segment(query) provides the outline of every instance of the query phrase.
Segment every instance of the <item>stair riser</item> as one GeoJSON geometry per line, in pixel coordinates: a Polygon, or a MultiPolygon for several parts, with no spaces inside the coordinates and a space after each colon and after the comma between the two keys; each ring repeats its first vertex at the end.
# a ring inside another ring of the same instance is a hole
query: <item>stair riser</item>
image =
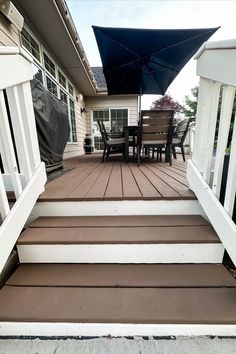
{"type": "Polygon", "coordinates": [[[222,325],[200,324],[136,324],[96,323],[52,323],[44,322],[46,323],[28,322],[0,322],[0,336],[45,336],[49,337],[66,336],[77,336],[75,337],[83,336],[87,337],[104,336],[184,336],[236,336],[236,325],[222,325]]]}
{"type": "Polygon", "coordinates": [[[21,263],[221,263],[223,258],[224,249],[222,244],[195,244],[123,244],[109,245],[105,244],[101,245],[30,245],[17,245],[19,257],[21,263]]]}

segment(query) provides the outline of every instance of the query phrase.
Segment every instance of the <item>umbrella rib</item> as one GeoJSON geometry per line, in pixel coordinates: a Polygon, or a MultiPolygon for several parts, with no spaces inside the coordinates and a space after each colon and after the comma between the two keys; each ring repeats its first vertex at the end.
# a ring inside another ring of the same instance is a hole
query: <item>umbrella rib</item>
{"type": "Polygon", "coordinates": [[[129,52],[136,56],[137,58],[141,58],[138,54],[129,48],[124,44],[116,39],[111,35],[109,33],[109,35],[99,29],[97,30],[101,32],[104,34],[104,35],[110,39],[111,39],[115,42],[120,46],[127,50],[129,52]]]}
{"type": "MultiPolygon", "coordinates": [[[[163,91],[159,86],[152,74],[153,72],[155,71],[149,71],[149,74],[151,74],[150,76],[153,78],[153,81],[155,85],[160,92],[164,92],[163,91]]],[[[146,66],[149,70],[150,68],[148,64],[147,63],[146,66]]]]}

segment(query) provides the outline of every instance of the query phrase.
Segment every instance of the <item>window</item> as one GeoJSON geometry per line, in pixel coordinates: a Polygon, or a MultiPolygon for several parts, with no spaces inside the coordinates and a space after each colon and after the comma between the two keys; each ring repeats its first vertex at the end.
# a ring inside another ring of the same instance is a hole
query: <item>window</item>
{"type": "Polygon", "coordinates": [[[66,90],[66,79],[64,75],[58,70],[59,82],[66,90]]]}
{"type": "Polygon", "coordinates": [[[72,85],[67,78],[62,72],[62,71],[53,61],[46,52],[40,43],[34,39],[29,30],[24,28],[21,33],[22,46],[27,49],[32,56],[34,60],[33,71],[34,69],[34,78],[38,79],[45,87],[46,85],[47,90],[57,97],[66,105],[67,109],[67,114],[71,130],[69,141],[73,143],[77,141],[76,121],[75,106],[74,93],[74,89],[72,85]],[[39,53],[43,53],[43,60],[41,63],[41,54],[39,53]]]}
{"type": "Polygon", "coordinates": [[[53,76],[56,77],[56,72],[55,65],[48,56],[44,53],[43,52],[44,58],[44,62],[46,70],[53,76]]]}
{"type": "Polygon", "coordinates": [[[33,57],[39,61],[41,61],[40,55],[40,51],[38,43],[34,40],[32,36],[23,28],[21,35],[22,45],[31,53],[33,57]]]}
{"type": "Polygon", "coordinates": [[[70,107],[70,114],[71,130],[71,141],[73,142],[77,142],[76,124],[75,111],[75,105],[73,100],[71,99],[69,99],[70,107]]]}
{"type": "Polygon", "coordinates": [[[103,145],[98,125],[97,120],[103,121],[105,127],[107,131],[116,132],[122,132],[125,125],[128,125],[128,109],[107,109],[105,110],[94,110],[93,113],[93,127],[94,141],[95,149],[97,150],[101,150],[103,149],[103,145]]]}
{"type": "Polygon", "coordinates": [[[68,82],[68,88],[69,92],[73,97],[74,95],[74,90],[72,85],[68,82]]]}
{"type": "Polygon", "coordinates": [[[53,94],[57,97],[57,86],[55,82],[51,80],[47,75],[46,78],[47,89],[53,94]]]}

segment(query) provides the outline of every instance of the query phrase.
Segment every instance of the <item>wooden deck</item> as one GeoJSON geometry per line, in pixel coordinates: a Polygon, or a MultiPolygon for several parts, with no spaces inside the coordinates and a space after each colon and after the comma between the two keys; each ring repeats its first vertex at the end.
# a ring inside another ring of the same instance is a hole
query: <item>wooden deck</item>
{"type": "Polygon", "coordinates": [[[102,164],[100,154],[80,156],[69,160],[66,160],[64,166],[70,170],[63,175],[46,184],[46,191],[40,196],[39,201],[78,201],[101,200],[185,200],[196,199],[194,193],[189,189],[186,174],[187,163],[184,163],[180,157],[174,161],[172,166],[164,162],[160,163],[149,159],[142,161],[139,167],[133,162],[125,163],[121,157],[117,156],[111,156],[108,161],[102,164]]]}

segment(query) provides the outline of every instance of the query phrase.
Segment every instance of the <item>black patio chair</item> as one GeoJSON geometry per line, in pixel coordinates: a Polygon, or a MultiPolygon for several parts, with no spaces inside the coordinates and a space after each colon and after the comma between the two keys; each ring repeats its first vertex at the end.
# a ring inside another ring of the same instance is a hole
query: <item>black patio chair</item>
{"type": "Polygon", "coordinates": [[[125,138],[119,133],[120,134],[114,133],[109,133],[107,132],[103,122],[98,120],[98,124],[102,139],[104,146],[103,154],[102,159],[102,164],[104,161],[106,155],[106,160],[107,160],[110,154],[122,154],[124,157],[124,153],[125,149],[124,150],[125,142],[125,138]]]}
{"type": "Polygon", "coordinates": [[[184,142],[189,129],[189,124],[190,126],[191,119],[185,119],[181,121],[178,124],[173,136],[172,143],[172,152],[175,159],[177,158],[176,151],[176,147],[178,147],[182,150],[181,151],[184,163],[185,161],[184,142]]]}
{"type": "Polygon", "coordinates": [[[155,150],[159,153],[165,153],[165,161],[170,163],[172,166],[172,157],[171,148],[173,132],[173,120],[174,110],[151,110],[147,111],[141,111],[141,127],[138,146],[138,166],[140,162],[140,156],[141,148],[143,148],[147,151],[151,149],[155,150]]]}

